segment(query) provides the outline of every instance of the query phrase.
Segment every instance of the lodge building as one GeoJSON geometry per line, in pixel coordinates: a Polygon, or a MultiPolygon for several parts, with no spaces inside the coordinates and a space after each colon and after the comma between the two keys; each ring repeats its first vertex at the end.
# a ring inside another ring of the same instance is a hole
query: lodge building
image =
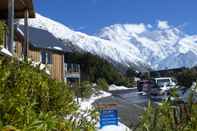
{"type": "Polygon", "coordinates": [[[37,32],[35,31],[29,30],[28,23],[28,19],[30,18],[34,18],[36,17],[34,9],[32,0],[1,0],[0,5],[0,20],[2,20],[6,22],[8,28],[5,28],[4,32],[4,47],[1,47],[9,50],[9,52],[18,58],[26,59],[30,59],[34,62],[37,62],[44,65],[47,69],[52,79],[59,80],[67,82],[69,80],[80,80],[80,65],[76,64],[68,64],[64,58],[64,57],[67,53],[71,53],[67,48],[67,50],[59,44],[58,43],[50,43],[50,38],[45,39],[45,41],[41,40],[37,41],[34,41],[33,34],[37,32]],[[24,25],[22,29],[18,27],[19,26],[15,24],[15,19],[24,19],[24,25]]]}

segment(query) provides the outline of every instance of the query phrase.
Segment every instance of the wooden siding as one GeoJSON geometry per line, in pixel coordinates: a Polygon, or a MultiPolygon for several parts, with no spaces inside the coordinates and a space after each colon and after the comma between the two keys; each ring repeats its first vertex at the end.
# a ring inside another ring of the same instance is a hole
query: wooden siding
{"type": "Polygon", "coordinates": [[[52,69],[52,73],[51,74],[53,79],[60,80],[64,80],[64,55],[62,54],[57,53],[53,53],[52,56],[52,67],[53,65],[52,69]]]}
{"type": "MultiPolygon", "coordinates": [[[[51,78],[56,80],[60,80],[64,81],[64,55],[63,53],[59,53],[54,51],[48,51],[51,52],[52,56],[52,64],[47,65],[47,67],[51,74],[51,78]]],[[[36,48],[30,48],[28,51],[28,56],[32,61],[36,62],[40,62],[41,60],[41,50],[36,48]]],[[[17,57],[21,58],[22,56],[22,43],[18,41],[15,41],[16,45],[16,49],[15,52],[17,57]]]]}
{"type": "MultiPolygon", "coordinates": [[[[35,48],[30,48],[28,51],[28,56],[32,61],[39,62],[40,60],[40,50],[35,48]]],[[[15,53],[18,58],[21,58],[22,56],[22,52],[23,54],[22,49],[23,51],[22,47],[22,43],[19,41],[15,41],[15,53]]]]}
{"type": "Polygon", "coordinates": [[[15,41],[15,53],[18,58],[21,58],[22,56],[22,43],[19,41],[15,41]]]}
{"type": "Polygon", "coordinates": [[[38,49],[32,49],[30,48],[28,52],[28,56],[31,60],[36,62],[40,62],[40,58],[41,60],[40,55],[40,50],[38,49]]]}

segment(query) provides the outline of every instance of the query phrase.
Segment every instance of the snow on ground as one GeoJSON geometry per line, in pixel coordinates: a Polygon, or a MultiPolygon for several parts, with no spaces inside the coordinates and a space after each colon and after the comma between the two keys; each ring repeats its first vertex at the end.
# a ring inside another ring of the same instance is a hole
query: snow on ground
{"type": "Polygon", "coordinates": [[[92,95],[89,99],[84,99],[83,101],[80,97],[79,100],[80,110],[87,110],[92,108],[92,104],[97,100],[105,97],[111,96],[111,93],[109,93],[104,91],[100,91],[97,93],[92,95]]]}
{"type": "Polygon", "coordinates": [[[105,126],[101,129],[96,130],[98,131],[131,131],[128,127],[123,124],[119,122],[118,126],[115,125],[105,126]]]}
{"type": "MultiPolygon", "coordinates": [[[[98,91],[98,92],[93,94],[89,99],[84,99],[83,101],[80,97],[79,100],[80,110],[82,111],[91,109],[92,108],[93,108],[92,104],[97,100],[105,97],[111,96],[111,93],[110,93],[103,91],[98,91]]],[[[120,122],[119,121],[119,125],[118,126],[114,125],[112,125],[106,126],[101,129],[98,128],[97,131],[130,131],[130,129],[120,122]]],[[[128,89],[128,88],[121,86],[117,87],[119,86],[111,85],[113,86],[110,86],[112,90],[112,88],[115,89],[120,89],[118,90],[124,89],[128,89]]],[[[99,127],[99,123],[97,126],[99,127]]]]}
{"type": "Polygon", "coordinates": [[[117,86],[113,84],[114,85],[110,85],[109,87],[109,91],[120,90],[126,90],[130,88],[123,86],[117,86]]]}

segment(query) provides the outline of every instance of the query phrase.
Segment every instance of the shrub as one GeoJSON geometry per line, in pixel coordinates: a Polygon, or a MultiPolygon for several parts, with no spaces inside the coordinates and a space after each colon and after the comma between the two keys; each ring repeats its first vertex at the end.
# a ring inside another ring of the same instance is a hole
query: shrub
{"type": "MultiPolygon", "coordinates": [[[[35,68],[24,62],[20,62],[16,60],[0,57],[0,130],[7,130],[12,129],[14,130],[19,129],[27,131],[51,131],[55,130],[62,131],[77,130],[82,129],[86,130],[88,125],[87,126],[80,125],[71,121],[65,119],[65,117],[75,114],[77,110],[77,106],[74,101],[74,97],[72,91],[66,86],[64,82],[57,81],[50,79],[48,75],[42,71],[39,70],[39,68],[35,68]]],[[[95,126],[93,125],[89,125],[90,126],[95,126]]],[[[81,120],[80,118],[77,119],[81,120]]]]}
{"type": "Polygon", "coordinates": [[[84,98],[88,98],[93,94],[93,90],[92,85],[89,81],[83,81],[80,86],[79,91],[80,96],[78,97],[84,98]]]}
{"type": "Polygon", "coordinates": [[[2,21],[0,21],[0,45],[3,45],[4,39],[4,35],[5,31],[4,33],[6,27],[4,22],[2,21]]]}
{"type": "Polygon", "coordinates": [[[109,87],[109,86],[105,79],[98,79],[97,82],[97,88],[101,90],[108,91],[109,87]]]}
{"type": "MultiPolygon", "coordinates": [[[[139,125],[136,130],[139,131],[196,131],[197,129],[197,105],[193,103],[192,99],[193,95],[193,93],[191,93],[191,95],[188,100],[188,103],[178,103],[171,101],[170,96],[168,100],[163,102],[162,105],[161,105],[157,107],[153,107],[151,103],[149,101],[148,107],[142,117],[140,121],[139,125]]],[[[176,94],[177,96],[176,92],[173,96],[177,99],[176,94]]]]}

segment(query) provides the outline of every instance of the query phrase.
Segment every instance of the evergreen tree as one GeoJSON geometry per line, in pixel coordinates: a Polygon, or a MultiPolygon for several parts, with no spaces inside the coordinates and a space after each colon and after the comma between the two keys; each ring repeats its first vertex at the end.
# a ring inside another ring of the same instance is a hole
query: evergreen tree
{"type": "Polygon", "coordinates": [[[135,70],[132,68],[130,66],[126,72],[126,76],[130,78],[132,78],[136,76],[137,76],[137,74],[135,70]]]}
{"type": "Polygon", "coordinates": [[[194,68],[190,69],[188,69],[183,71],[176,74],[175,75],[175,76],[177,80],[179,85],[183,86],[188,88],[191,87],[191,86],[193,83],[194,82],[197,80],[197,70],[194,68]]]}
{"type": "MultiPolygon", "coordinates": [[[[128,79],[112,65],[112,64],[105,60],[99,57],[100,56],[93,55],[89,53],[75,53],[71,54],[66,54],[65,56],[66,62],[71,63],[77,63],[81,65],[82,79],[82,80],[89,81],[94,83],[97,82],[98,79],[101,78],[105,79],[108,84],[114,84],[128,86],[128,85],[126,84],[131,83],[127,81],[128,79]]],[[[132,79],[131,79],[128,81],[132,81],[132,79]]]]}

